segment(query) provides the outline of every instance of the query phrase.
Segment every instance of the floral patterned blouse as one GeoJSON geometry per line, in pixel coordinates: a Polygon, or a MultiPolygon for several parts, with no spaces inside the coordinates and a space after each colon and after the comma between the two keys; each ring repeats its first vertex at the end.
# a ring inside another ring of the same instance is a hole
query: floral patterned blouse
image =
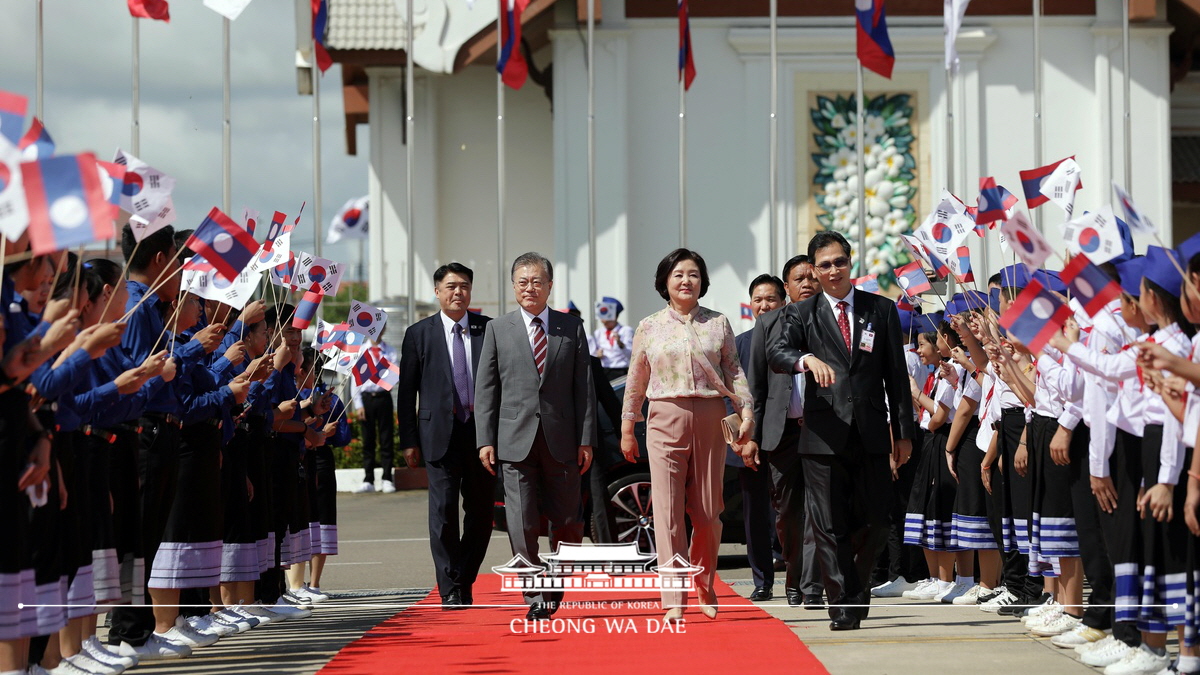
{"type": "Polygon", "coordinates": [[[635,333],[623,404],[622,419],[641,421],[643,417],[641,410],[645,399],[657,400],[682,397],[722,398],[723,394],[710,382],[705,369],[694,358],[707,358],[714,371],[723,377],[725,387],[739,398],[743,417],[752,415],[752,402],[746,377],[741,367],[736,350],[733,331],[727,318],[723,314],[697,305],[685,316],[668,307],[642,320],[635,333]],[[689,323],[704,353],[693,355],[689,333],[689,323]]]}

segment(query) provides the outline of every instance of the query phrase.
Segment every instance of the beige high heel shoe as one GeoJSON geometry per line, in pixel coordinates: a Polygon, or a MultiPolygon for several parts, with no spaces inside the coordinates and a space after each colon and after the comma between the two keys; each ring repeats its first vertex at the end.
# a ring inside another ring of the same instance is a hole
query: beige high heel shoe
{"type": "Polygon", "coordinates": [[[697,601],[701,612],[709,619],[715,619],[718,613],[718,609],[715,594],[711,589],[704,589],[697,587],[697,601]]]}
{"type": "Polygon", "coordinates": [[[683,607],[676,607],[668,610],[663,617],[663,623],[682,620],[684,612],[683,607]]]}

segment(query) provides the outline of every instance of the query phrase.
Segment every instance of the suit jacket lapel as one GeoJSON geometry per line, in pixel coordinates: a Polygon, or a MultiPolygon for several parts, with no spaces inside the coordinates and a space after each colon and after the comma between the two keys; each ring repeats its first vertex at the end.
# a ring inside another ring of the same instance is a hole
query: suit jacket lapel
{"type": "Polygon", "coordinates": [[[552,311],[549,314],[547,337],[548,341],[547,350],[547,354],[544,371],[542,377],[543,383],[545,378],[545,373],[553,362],[561,344],[564,340],[563,334],[564,330],[562,323],[556,312],[552,311]]]}
{"type": "Polygon", "coordinates": [[[823,297],[815,302],[817,315],[817,322],[827,335],[827,339],[835,344],[837,351],[848,364],[850,360],[851,354],[847,348],[833,311],[827,299],[823,297]]]}
{"type": "Polygon", "coordinates": [[[862,352],[860,348],[862,341],[862,334],[868,325],[872,325],[872,330],[876,331],[873,322],[875,315],[866,297],[867,293],[856,289],[854,293],[855,309],[855,317],[852,329],[854,347],[852,361],[856,361],[862,352]]]}

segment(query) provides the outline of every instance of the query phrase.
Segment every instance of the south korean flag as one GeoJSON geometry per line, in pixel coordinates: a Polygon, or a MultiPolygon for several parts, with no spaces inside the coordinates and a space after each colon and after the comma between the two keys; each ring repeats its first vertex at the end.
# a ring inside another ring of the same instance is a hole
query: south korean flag
{"type": "Polygon", "coordinates": [[[340,263],[302,252],[297,256],[296,269],[292,282],[297,288],[316,291],[326,296],[335,295],[340,284],[341,268],[340,263]]]}
{"type": "Polygon", "coordinates": [[[126,167],[124,188],[120,200],[120,207],[126,211],[135,214],[153,222],[169,198],[175,186],[175,179],[149,165],[133,155],[118,148],[113,162],[126,167]]]}
{"type": "Polygon", "coordinates": [[[352,301],[347,321],[351,331],[365,336],[374,339],[382,332],[387,320],[387,315],[386,311],[359,301],[352,301]]]}

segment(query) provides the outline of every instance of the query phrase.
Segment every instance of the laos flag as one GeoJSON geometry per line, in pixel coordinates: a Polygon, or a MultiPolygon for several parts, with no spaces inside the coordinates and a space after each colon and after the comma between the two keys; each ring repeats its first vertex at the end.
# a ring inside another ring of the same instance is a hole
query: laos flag
{"type": "Polygon", "coordinates": [[[1006,331],[1034,352],[1039,351],[1072,314],[1070,308],[1055,294],[1048,290],[1038,280],[1031,280],[1007,311],[1000,318],[999,323],[1006,331]]]}
{"type": "Polygon", "coordinates": [[[1074,255],[1060,274],[1061,280],[1066,283],[1072,294],[1080,303],[1089,316],[1093,317],[1102,310],[1109,302],[1120,297],[1120,287],[1105,273],[1088,259],[1087,255],[1074,255]]]}
{"type": "Polygon", "coordinates": [[[501,18],[501,51],[496,68],[504,84],[514,89],[521,89],[528,75],[528,67],[521,49],[521,17],[530,0],[499,0],[501,18]]]}
{"type": "Polygon", "coordinates": [[[688,0],[677,0],[677,7],[679,27],[679,41],[678,68],[679,78],[684,84],[685,91],[689,89],[696,76],[690,32],[690,15],[688,7],[688,0]]]}
{"type": "MultiPolygon", "coordinates": [[[[1039,168],[1019,171],[1023,191],[1028,208],[1033,209],[1049,201],[1049,196],[1042,191],[1042,185],[1055,170],[1058,166],[1068,159],[1074,159],[1074,155],[1039,168]]],[[[1082,186],[1081,181],[1074,189],[1079,190],[1082,186]]]]}
{"type": "Polygon", "coordinates": [[[976,224],[981,225],[1008,219],[1008,211],[1018,203],[1018,198],[1002,186],[998,185],[993,177],[981,177],[980,182],[980,192],[977,202],[978,211],[975,218],[976,224]]]}
{"type": "Polygon", "coordinates": [[[317,291],[310,290],[305,292],[303,296],[297,304],[293,318],[292,325],[295,328],[301,330],[307,329],[316,315],[320,303],[324,295],[317,291]]]}
{"type": "Polygon", "coordinates": [[[898,285],[908,296],[914,296],[933,289],[919,262],[915,261],[894,270],[898,285]]]}
{"type": "Polygon", "coordinates": [[[29,129],[21,139],[17,147],[21,151],[23,161],[32,161],[53,156],[55,149],[54,142],[39,119],[35,116],[29,129]]]}
{"type": "Polygon", "coordinates": [[[753,316],[752,307],[749,305],[741,302],[740,307],[740,318],[744,320],[753,320],[753,316]]]}
{"type": "Polygon", "coordinates": [[[258,243],[249,233],[217,207],[213,207],[209,214],[188,239],[185,246],[214,265],[218,275],[229,281],[235,280],[243,269],[249,264],[258,248],[258,243]]]}
{"type": "Polygon", "coordinates": [[[111,206],[105,199],[95,158],[91,153],[65,155],[21,164],[20,168],[30,220],[28,229],[32,254],[42,255],[113,237],[113,224],[111,206]]]}
{"type": "Polygon", "coordinates": [[[894,52],[888,35],[884,0],[855,0],[857,23],[857,55],[860,65],[890,80],[895,60],[894,52]]]}
{"type": "Polygon", "coordinates": [[[0,135],[4,136],[14,146],[18,145],[21,139],[28,102],[26,97],[0,90],[0,135]]]}

